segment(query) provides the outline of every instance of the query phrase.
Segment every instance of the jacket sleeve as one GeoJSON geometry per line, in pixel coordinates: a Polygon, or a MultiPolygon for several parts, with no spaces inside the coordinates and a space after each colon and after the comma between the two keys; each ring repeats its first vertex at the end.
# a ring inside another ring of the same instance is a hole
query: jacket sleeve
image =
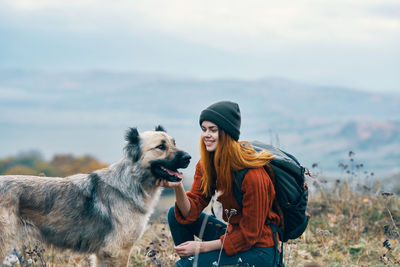
{"type": "MultiPolygon", "coordinates": [[[[243,200],[242,217],[240,220],[239,225],[233,226],[231,231],[226,234],[226,238],[224,242],[224,248],[227,255],[232,255],[251,248],[260,238],[269,211],[272,207],[272,202],[275,196],[275,192],[271,181],[268,175],[263,168],[259,168],[255,169],[249,169],[244,179],[242,184],[243,200]]],[[[220,237],[222,243],[224,235],[220,237]]]]}
{"type": "Polygon", "coordinates": [[[201,162],[197,162],[196,168],[194,176],[194,180],[190,190],[186,194],[190,203],[190,209],[188,217],[183,217],[176,203],[175,204],[175,215],[178,222],[182,224],[186,224],[193,223],[199,217],[201,213],[204,209],[209,203],[211,199],[211,196],[207,197],[204,195],[201,188],[202,170],[200,163],[201,162]]]}

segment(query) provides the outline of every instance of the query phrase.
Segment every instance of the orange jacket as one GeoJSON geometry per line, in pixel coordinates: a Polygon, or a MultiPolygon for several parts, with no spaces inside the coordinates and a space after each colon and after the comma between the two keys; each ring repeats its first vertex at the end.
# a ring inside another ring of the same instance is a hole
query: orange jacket
{"type": "MultiPolygon", "coordinates": [[[[267,219],[278,225],[280,220],[278,214],[272,210],[272,204],[275,197],[275,191],[272,182],[264,168],[260,167],[255,169],[249,169],[246,174],[242,184],[243,200],[243,209],[237,203],[233,194],[219,196],[217,200],[222,204],[223,210],[237,209],[237,214],[230,217],[227,234],[224,243],[224,248],[227,255],[232,255],[241,251],[245,251],[254,246],[261,247],[266,247],[275,246],[271,228],[267,225],[267,219]]],[[[189,215],[184,219],[175,203],[175,214],[178,221],[182,224],[188,224],[193,222],[198,218],[205,207],[209,204],[211,197],[204,196],[201,189],[201,185],[202,169],[199,161],[196,166],[194,181],[190,190],[186,193],[191,204],[189,215]]],[[[223,219],[227,221],[227,216],[223,213],[223,219]]],[[[224,235],[220,237],[222,243],[224,235]]],[[[217,182],[217,191],[219,190],[217,182]]]]}

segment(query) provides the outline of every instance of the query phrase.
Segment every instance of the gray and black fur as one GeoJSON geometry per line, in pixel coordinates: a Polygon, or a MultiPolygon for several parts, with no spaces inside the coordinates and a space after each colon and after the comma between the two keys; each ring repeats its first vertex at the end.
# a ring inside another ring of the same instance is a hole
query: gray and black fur
{"type": "Polygon", "coordinates": [[[182,175],[176,171],[189,165],[190,157],[187,153],[176,148],[174,140],[168,136],[163,128],[159,126],[153,131],[149,131],[139,134],[136,128],[128,129],[125,140],[127,141],[122,159],[106,168],[98,170],[88,174],[78,174],[64,178],[15,175],[9,176],[0,176],[0,264],[17,240],[23,240],[27,237],[31,237],[63,249],[70,249],[77,252],[95,254],[99,266],[127,266],[131,248],[135,241],[139,239],[143,233],[148,220],[160,196],[161,188],[156,185],[156,179],[161,178],[171,181],[181,181],[182,175]]]}

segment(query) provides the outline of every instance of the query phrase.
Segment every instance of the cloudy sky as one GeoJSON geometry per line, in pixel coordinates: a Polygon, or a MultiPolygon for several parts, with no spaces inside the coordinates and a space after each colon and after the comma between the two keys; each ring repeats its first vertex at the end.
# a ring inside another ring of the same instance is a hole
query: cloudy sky
{"type": "Polygon", "coordinates": [[[247,0],[204,0],[200,1],[180,0],[113,0],[0,0],[0,69],[85,70],[89,69],[116,70],[170,74],[181,77],[191,77],[208,79],[223,78],[253,79],[267,77],[281,77],[316,84],[347,87],[364,90],[387,92],[400,92],[400,0],[301,0],[293,1],[247,0]]]}

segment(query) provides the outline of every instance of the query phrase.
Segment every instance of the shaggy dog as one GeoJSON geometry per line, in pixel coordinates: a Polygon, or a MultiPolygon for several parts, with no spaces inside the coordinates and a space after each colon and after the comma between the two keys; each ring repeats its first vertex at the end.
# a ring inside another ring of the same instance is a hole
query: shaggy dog
{"type": "Polygon", "coordinates": [[[161,188],[155,185],[156,179],[161,178],[171,181],[180,181],[183,175],[176,169],[188,167],[191,156],[175,147],[174,139],[167,135],[162,126],[157,126],[155,130],[143,132],[139,134],[136,128],[132,128],[127,131],[126,137],[127,141],[122,159],[106,168],[95,171],[89,174],[78,174],[63,178],[14,175],[6,176],[0,176],[0,264],[11,249],[13,244],[29,236],[62,249],[70,249],[77,252],[95,254],[98,266],[127,266],[132,245],[142,236],[149,218],[160,196],[161,188]]]}

